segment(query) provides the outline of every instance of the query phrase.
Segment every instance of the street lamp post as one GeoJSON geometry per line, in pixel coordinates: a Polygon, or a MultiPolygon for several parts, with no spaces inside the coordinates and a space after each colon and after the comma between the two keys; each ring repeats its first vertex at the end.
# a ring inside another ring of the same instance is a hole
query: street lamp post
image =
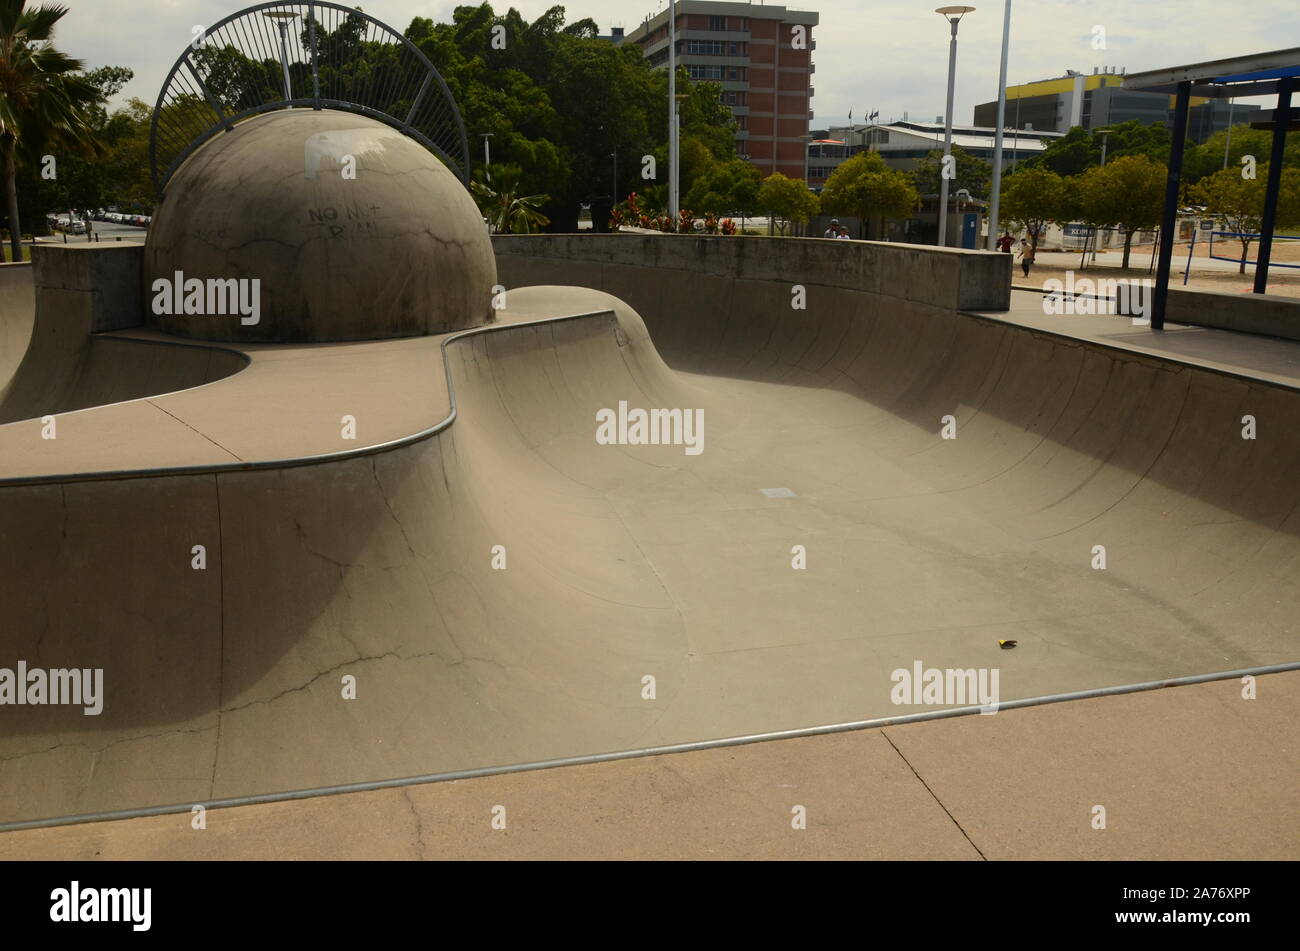
{"type": "MultiPolygon", "coordinates": [[[[945,147],[944,156],[945,162],[951,154],[952,144],[958,26],[963,16],[975,10],[973,6],[946,6],[935,10],[950,23],[951,31],[945,135],[945,147]]],[[[949,181],[941,168],[941,187],[938,241],[938,247],[946,246],[949,189],[949,181]]]]}
{"type": "Polygon", "coordinates": [[[1004,23],[995,142],[995,152],[991,186],[992,190],[989,214],[987,249],[994,252],[997,248],[998,232],[1000,224],[1000,195],[1003,167],[1004,133],[1007,96],[1006,92],[1008,72],[1009,44],[1012,0],[1005,0],[1004,23]]]}
{"type": "Polygon", "coordinates": [[[669,0],[669,54],[668,58],[669,154],[669,213],[675,225],[679,218],[679,151],[677,97],[676,92],[676,57],[675,0],[669,0]]]}
{"type": "Polygon", "coordinates": [[[1232,133],[1232,126],[1233,114],[1235,103],[1235,98],[1230,98],[1229,102],[1230,108],[1229,107],[1228,124],[1226,130],[1226,136],[1223,168],[1226,169],[1228,164],[1232,133]]]}
{"type": "MultiPolygon", "coordinates": [[[[1101,160],[1101,167],[1105,167],[1107,159],[1108,145],[1108,137],[1115,130],[1109,129],[1095,130],[1095,134],[1101,135],[1103,140],[1101,160]]],[[[1096,234],[1094,228],[1093,239],[1093,255],[1092,259],[1095,264],[1098,251],[1096,234]]],[[[1107,229],[1108,245],[1110,232],[1107,229]]]]}
{"type": "Polygon", "coordinates": [[[1103,139],[1103,144],[1101,162],[1102,167],[1106,166],[1108,143],[1108,137],[1115,130],[1109,129],[1096,130],[1096,134],[1101,135],[1103,139]]]}
{"type": "Polygon", "coordinates": [[[283,73],[284,90],[286,102],[292,100],[292,93],[288,59],[288,27],[290,22],[297,18],[298,14],[286,11],[263,11],[263,16],[276,22],[278,26],[280,35],[280,50],[283,73]]]}

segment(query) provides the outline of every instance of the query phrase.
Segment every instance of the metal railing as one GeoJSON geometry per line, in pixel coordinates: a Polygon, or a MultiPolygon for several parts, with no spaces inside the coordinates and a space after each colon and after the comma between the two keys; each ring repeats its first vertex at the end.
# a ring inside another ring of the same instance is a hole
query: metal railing
{"type": "Polygon", "coordinates": [[[324,0],[275,0],[243,9],[198,33],[167,75],[154,110],[150,138],[150,162],[155,191],[161,195],[174,171],[201,145],[241,120],[270,111],[296,107],[345,111],[366,115],[400,130],[432,150],[465,184],[469,181],[470,155],[463,120],[445,81],[418,47],[394,29],[359,10],[324,0]]]}

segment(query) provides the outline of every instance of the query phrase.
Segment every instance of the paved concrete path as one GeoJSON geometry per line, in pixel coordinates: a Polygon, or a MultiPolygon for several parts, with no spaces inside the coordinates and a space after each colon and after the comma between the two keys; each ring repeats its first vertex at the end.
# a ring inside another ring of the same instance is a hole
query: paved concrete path
{"type": "Polygon", "coordinates": [[[204,830],[193,830],[188,813],[0,834],[0,860],[315,859],[1092,859],[1295,859],[1300,857],[1300,762],[1296,729],[1300,714],[1300,672],[1259,677],[1256,700],[1243,700],[1241,682],[1225,681],[857,732],[208,811],[204,830]],[[806,830],[793,829],[795,806],[806,808],[806,830]],[[496,806],[505,806],[505,830],[490,826],[496,806]],[[1105,829],[1093,828],[1098,805],[1105,808],[1105,829]]]}

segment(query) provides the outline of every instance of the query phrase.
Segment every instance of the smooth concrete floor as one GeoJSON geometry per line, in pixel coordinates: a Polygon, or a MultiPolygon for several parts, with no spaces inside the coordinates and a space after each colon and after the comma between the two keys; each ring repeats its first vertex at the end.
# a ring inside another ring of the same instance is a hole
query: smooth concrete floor
{"type": "Polygon", "coordinates": [[[205,829],[194,830],[189,813],[0,834],[0,860],[315,859],[456,860],[505,859],[713,859],[1196,860],[1300,858],[1300,775],[1296,726],[1300,711],[1300,671],[1257,677],[1255,700],[1243,699],[1240,681],[1223,681],[870,730],[209,811],[205,829]],[[805,809],[806,829],[794,829],[794,809],[805,809]],[[1105,829],[1094,828],[1097,805],[1105,808],[1105,829]],[[504,807],[505,829],[492,828],[499,807],[504,807]]]}

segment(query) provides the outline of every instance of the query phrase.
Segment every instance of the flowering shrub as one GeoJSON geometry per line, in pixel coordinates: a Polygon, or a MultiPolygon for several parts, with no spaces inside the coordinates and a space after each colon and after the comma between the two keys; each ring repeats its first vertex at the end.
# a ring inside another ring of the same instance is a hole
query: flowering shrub
{"type": "Polygon", "coordinates": [[[615,205],[612,210],[609,222],[610,231],[618,231],[625,224],[635,224],[645,228],[648,218],[642,211],[639,205],[637,192],[631,192],[625,201],[615,205]]]}
{"type": "Polygon", "coordinates": [[[683,208],[676,219],[665,213],[651,214],[641,207],[638,194],[633,192],[622,202],[612,208],[609,220],[610,231],[618,231],[624,226],[636,226],[648,230],[655,230],[666,233],[687,233],[700,232],[710,234],[735,235],[738,229],[730,218],[721,220],[713,213],[706,214],[702,221],[698,221],[691,210],[683,208]]]}

